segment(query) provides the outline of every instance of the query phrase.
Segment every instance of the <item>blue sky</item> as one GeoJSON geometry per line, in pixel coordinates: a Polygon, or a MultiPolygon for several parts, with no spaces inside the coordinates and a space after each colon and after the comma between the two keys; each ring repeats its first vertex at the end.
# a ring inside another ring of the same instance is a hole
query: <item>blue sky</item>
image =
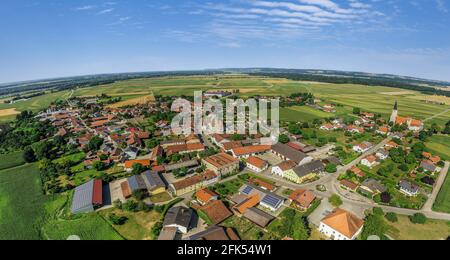
{"type": "Polygon", "coordinates": [[[444,80],[450,80],[450,0],[217,0],[213,1],[187,0],[132,0],[127,1],[67,0],[2,0],[0,11],[0,82],[6,82],[64,76],[117,72],[199,69],[233,67],[268,67],[346,70],[396,74],[444,80]]]}

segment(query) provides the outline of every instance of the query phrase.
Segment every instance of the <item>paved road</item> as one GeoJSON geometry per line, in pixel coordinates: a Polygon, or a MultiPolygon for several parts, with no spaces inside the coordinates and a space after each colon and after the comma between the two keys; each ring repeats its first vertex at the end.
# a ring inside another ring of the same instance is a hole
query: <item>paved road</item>
{"type": "Polygon", "coordinates": [[[443,183],[444,183],[450,167],[450,162],[446,162],[439,176],[435,186],[431,195],[430,195],[428,200],[422,209],[423,211],[432,212],[432,208],[437,197],[442,187],[443,183]]]}

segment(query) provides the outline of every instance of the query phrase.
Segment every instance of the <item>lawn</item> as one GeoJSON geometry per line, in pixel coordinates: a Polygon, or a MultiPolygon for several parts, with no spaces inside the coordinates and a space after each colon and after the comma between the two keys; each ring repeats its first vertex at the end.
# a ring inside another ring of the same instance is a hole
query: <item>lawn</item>
{"type": "Polygon", "coordinates": [[[152,240],[151,228],[161,219],[161,214],[156,212],[156,211],[131,213],[116,209],[110,209],[100,212],[104,219],[108,220],[108,219],[111,214],[115,214],[118,216],[124,216],[128,219],[125,224],[120,226],[114,225],[110,223],[115,230],[123,237],[128,240],[152,240]]]}
{"type": "Polygon", "coordinates": [[[172,199],[171,195],[167,192],[163,192],[165,193],[162,193],[154,195],[151,196],[150,199],[153,203],[160,203],[167,202],[171,200],[173,200],[172,199]]]}
{"type": "Polygon", "coordinates": [[[16,151],[18,152],[13,152],[6,154],[0,154],[0,170],[2,170],[18,166],[23,165],[25,162],[22,155],[23,155],[23,152],[21,151],[16,151]]]}
{"type": "Polygon", "coordinates": [[[432,220],[428,220],[424,225],[418,224],[413,224],[407,216],[398,216],[398,222],[395,223],[387,222],[391,227],[387,234],[394,239],[399,240],[440,240],[447,239],[450,233],[450,223],[446,221],[432,220]]]}
{"type": "Polygon", "coordinates": [[[449,172],[436,199],[434,206],[433,204],[433,209],[434,211],[450,213],[450,170],[449,172]]]}
{"type": "Polygon", "coordinates": [[[440,135],[435,135],[431,137],[426,141],[426,147],[434,154],[432,155],[437,155],[441,157],[444,160],[450,160],[450,136],[440,135]]]}
{"type": "Polygon", "coordinates": [[[20,240],[34,240],[41,239],[41,226],[54,214],[54,210],[58,206],[51,206],[55,204],[49,204],[56,200],[61,201],[61,196],[46,196],[42,193],[38,170],[35,164],[30,164],[12,169],[0,171],[0,239],[11,240],[17,239],[20,240]]]}
{"type": "Polygon", "coordinates": [[[102,218],[99,214],[95,213],[90,213],[92,214],[83,215],[77,218],[68,220],[62,219],[56,219],[49,222],[44,226],[43,231],[43,238],[50,240],[66,240],[70,236],[78,236],[82,240],[123,240],[123,238],[109,225],[107,221],[102,218]]]}

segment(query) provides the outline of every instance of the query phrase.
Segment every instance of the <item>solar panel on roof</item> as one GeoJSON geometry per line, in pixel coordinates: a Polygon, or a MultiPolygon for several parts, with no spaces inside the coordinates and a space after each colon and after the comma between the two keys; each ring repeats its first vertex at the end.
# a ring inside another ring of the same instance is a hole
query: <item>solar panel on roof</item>
{"type": "Polygon", "coordinates": [[[253,190],[253,188],[249,186],[246,186],[242,192],[244,194],[249,195],[253,190]]]}
{"type": "Polygon", "coordinates": [[[262,203],[263,203],[273,207],[276,208],[281,204],[281,200],[271,195],[267,195],[263,198],[262,203]]]}

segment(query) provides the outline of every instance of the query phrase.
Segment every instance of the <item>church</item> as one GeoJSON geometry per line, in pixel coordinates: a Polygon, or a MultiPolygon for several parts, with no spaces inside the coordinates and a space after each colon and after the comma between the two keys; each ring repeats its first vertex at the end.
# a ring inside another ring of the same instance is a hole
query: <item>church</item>
{"type": "Polygon", "coordinates": [[[408,130],[416,132],[422,131],[424,128],[424,124],[421,120],[417,120],[410,117],[402,117],[398,116],[398,102],[396,101],[389,121],[395,125],[407,125],[408,129],[408,130]]]}

